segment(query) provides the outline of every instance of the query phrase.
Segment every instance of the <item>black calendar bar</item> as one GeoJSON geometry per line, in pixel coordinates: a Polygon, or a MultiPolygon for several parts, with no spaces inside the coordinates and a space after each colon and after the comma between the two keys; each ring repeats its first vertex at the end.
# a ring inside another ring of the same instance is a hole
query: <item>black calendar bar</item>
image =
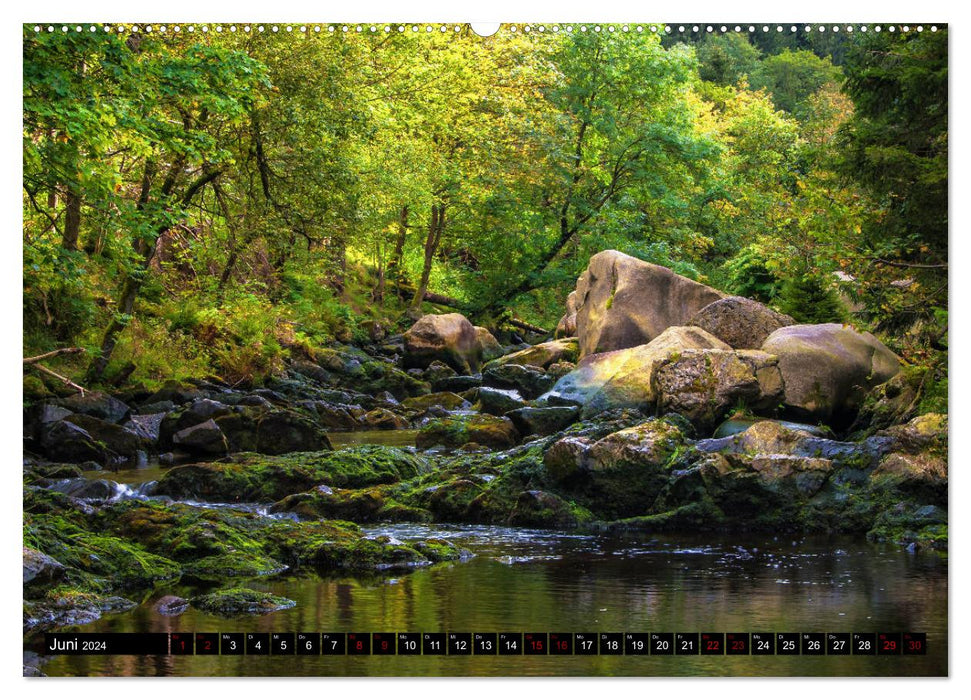
{"type": "Polygon", "coordinates": [[[42,653],[46,655],[169,655],[169,633],[45,633],[42,653]]]}
{"type": "Polygon", "coordinates": [[[301,632],[243,633],[221,632],[175,632],[171,633],[45,633],[40,654],[48,655],[239,655],[272,657],[317,655],[334,656],[516,656],[533,655],[550,656],[579,655],[652,656],[711,655],[718,656],[790,655],[811,656],[856,656],[863,655],[900,657],[927,654],[927,634],[911,632],[852,633],[842,632],[702,632],[500,632],[301,632]]]}

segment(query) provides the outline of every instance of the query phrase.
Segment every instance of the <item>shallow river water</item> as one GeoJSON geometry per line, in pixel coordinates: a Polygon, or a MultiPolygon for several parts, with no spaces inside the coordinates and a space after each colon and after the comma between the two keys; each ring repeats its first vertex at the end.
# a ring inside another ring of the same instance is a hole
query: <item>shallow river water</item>
{"type": "Polygon", "coordinates": [[[249,581],[244,584],[296,600],[295,608],[257,617],[222,618],[191,609],[176,618],[155,613],[152,603],[164,594],[194,595],[205,589],[175,585],[158,590],[130,612],[107,616],[77,631],[305,632],[519,632],[927,632],[929,654],[925,656],[883,657],[732,656],[724,657],[574,656],[276,657],[138,657],[118,656],[58,657],[40,665],[47,675],[443,675],[943,675],[947,673],[947,559],[935,553],[910,553],[897,547],[874,545],[857,538],[605,535],[476,526],[393,525],[366,529],[371,535],[390,535],[404,541],[442,536],[473,551],[474,559],[414,571],[366,576],[282,577],[249,581]]]}

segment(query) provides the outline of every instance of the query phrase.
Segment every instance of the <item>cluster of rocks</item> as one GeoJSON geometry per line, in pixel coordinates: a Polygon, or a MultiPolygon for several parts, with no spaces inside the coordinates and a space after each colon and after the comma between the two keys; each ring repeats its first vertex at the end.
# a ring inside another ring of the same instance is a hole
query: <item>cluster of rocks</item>
{"type": "MultiPolygon", "coordinates": [[[[401,336],[386,337],[364,350],[346,346],[313,350],[264,388],[233,388],[215,379],[167,383],[161,390],[29,399],[24,420],[25,470],[25,626],[77,624],[134,604],[115,593],[185,578],[246,579],[294,569],[413,567],[465,556],[448,542],[403,543],[370,539],[345,521],[448,521],[547,527],[594,527],[650,530],[743,530],[865,533],[873,539],[938,548],[947,547],[947,416],[931,414],[849,429],[868,396],[884,404],[913,399],[898,387],[901,363],[876,337],[842,324],[801,325],[753,300],[730,296],[613,250],[595,255],[569,298],[555,340],[502,347],[492,334],[458,314],[425,315],[401,336]],[[198,462],[174,467],[149,489],[126,500],[115,482],[80,478],[83,466],[141,458],[152,452],[198,462]],[[338,431],[416,428],[415,451],[370,445],[333,451],[327,434],[338,431]],[[263,504],[273,519],[228,508],[198,508],[174,500],[263,504]]],[[[193,606],[261,610],[272,604],[232,587],[217,599],[192,601],[193,606]]],[[[176,612],[190,602],[168,601],[176,612]]],[[[873,415],[901,415],[882,408],[873,415]]]]}

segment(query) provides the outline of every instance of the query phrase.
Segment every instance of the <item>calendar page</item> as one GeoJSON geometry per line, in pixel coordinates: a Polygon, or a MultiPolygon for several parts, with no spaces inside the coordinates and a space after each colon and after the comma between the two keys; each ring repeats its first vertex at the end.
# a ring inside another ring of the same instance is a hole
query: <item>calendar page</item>
{"type": "Polygon", "coordinates": [[[742,22],[28,22],[22,26],[23,672],[24,676],[773,676],[948,676],[948,25],[944,22],[742,22]]]}

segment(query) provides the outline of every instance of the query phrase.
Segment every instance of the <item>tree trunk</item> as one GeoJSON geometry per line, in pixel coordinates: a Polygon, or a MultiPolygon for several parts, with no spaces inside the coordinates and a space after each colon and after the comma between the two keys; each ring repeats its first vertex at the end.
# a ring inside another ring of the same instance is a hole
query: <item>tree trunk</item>
{"type": "Polygon", "coordinates": [[[387,278],[395,281],[400,281],[400,267],[407,235],[409,208],[407,204],[400,209],[398,220],[398,227],[395,239],[394,250],[386,268],[386,274],[387,278]]]}
{"type": "Polygon", "coordinates": [[[227,259],[222,271],[217,287],[216,294],[216,304],[217,308],[222,306],[224,296],[225,288],[231,276],[238,258],[238,252],[234,247],[227,259]]]}
{"type": "Polygon", "coordinates": [[[65,199],[65,221],[62,239],[62,245],[66,250],[76,251],[78,247],[79,234],[81,218],[81,199],[73,187],[68,186],[65,199]]]}
{"type": "Polygon", "coordinates": [[[427,235],[424,247],[424,263],[421,278],[411,303],[412,308],[416,308],[420,305],[426,294],[434,257],[442,238],[445,226],[445,210],[446,206],[444,202],[432,205],[427,235]]]}
{"type": "MultiPolygon", "coordinates": [[[[102,379],[121,332],[127,327],[140,289],[149,272],[149,265],[156,252],[160,237],[168,229],[168,225],[160,225],[154,231],[150,239],[139,238],[134,245],[135,251],[140,257],[137,267],[128,274],[122,287],[117,309],[103,336],[100,351],[93,359],[87,371],[87,381],[98,382],[102,379]]],[[[221,171],[203,169],[202,174],[190,185],[185,189],[180,201],[182,207],[186,207],[196,194],[218,177],[221,171]]],[[[155,173],[155,163],[150,158],[146,163],[137,208],[143,212],[150,199],[150,193],[155,173]]],[[[185,163],[183,159],[178,159],[170,167],[160,191],[160,199],[164,200],[172,193],[182,173],[185,163]]]]}

